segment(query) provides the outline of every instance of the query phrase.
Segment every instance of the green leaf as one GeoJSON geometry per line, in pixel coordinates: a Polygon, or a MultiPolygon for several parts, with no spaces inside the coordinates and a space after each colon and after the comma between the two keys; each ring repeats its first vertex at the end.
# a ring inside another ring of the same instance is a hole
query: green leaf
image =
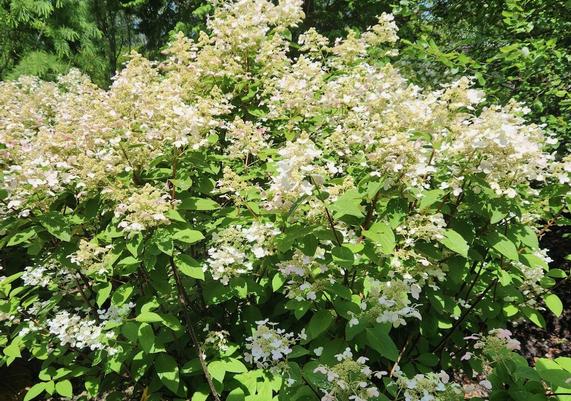
{"type": "Polygon", "coordinates": [[[351,267],[354,262],[354,256],[352,251],[348,247],[342,246],[336,246],[332,251],[333,261],[338,265],[344,267],[351,267]]]}
{"type": "Polygon", "coordinates": [[[451,229],[446,229],[444,233],[444,238],[438,241],[449,249],[459,254],[466,258],[468,257],[468,251],[469,247],[466,241],[460,234],[455,231],[451,229]]]}
{"type": "Polygon", "coordinates": [[[171,391],[176,394],[180,383],[180,374],[178,366],[174,358],[167,354],[162,353],[156,358],[155,363],[155,369],[158,376],[162,383],[171,391]]]}
{"type": "Polygon", "coordinates": [[[284,285],[285,281],[281,275],[280,273],[276,273],[272,279],[271,283],[272,285],[272,289],[275,293],[276,292],[284,285]]]}
{"type": "Polygon", "coordinates": [[[381,251],[385,254],[392,254],[394,250],[396,242],[394,234],[390,226],[382,222],[376,222],[367,230],[363,231],[363,235],[374,243],[380,246],[381,251]]]}
{"type": "Polygon", "coordinates": [[[55,389],[57,393],[64,397],[72,398],[73,394],[73,388],[71,382],[68,380],[62,380],[64,381],[57,382],[55,385],[55,389]]]}
{"type": "Polygon", "coordinates": [[[493,232],[486,237],[487,244],[490,246],[501,254],[509,259],[516,261],[519,261],[519,255],[516,247],[514,243],[501,233],[493,232]]]}
{"type": "Polygon", "coordinates": [[[36,233],[35,228],[31,227],[28,228],[23,230],[22,230],[10,237],[10,238],[7,243],[7,246],[14,246],[22,243],[30,239],[36,235],[36,233]]]}
{"type": "Polygon", "coordinates": [[[138,315],[135,319],[136,321],[141,322],[151,323],[152,322],[162,322],[163,318],[157,313],[148,311],[145,311],[138,315]]]}
{"type": "Polygon", "coordinates": [[[85,384],[85,388],[90,396],[94,398],[96,397],[99,391],[99,383],[100,385],[99,379],[92,377],[88,377],[87,379],[86,377],[84,384],[85,384]]]}
{"type": "Polygon", "coordinates": [[[194,393],[191,399],[191,401],[206,401],[208,398],[210,394],[208,390],[205,387],[204,389],[200,389],[195,392],[194,393]]]}
{"type": "Polygon", "coordinates": [[[208,367],[208,371],[212,377],[214,379],[221,383],[223,383],[226,371],[224,362],[217,360],[219,361],[214,361],[209,364],[208,367]]]}
{"type": "Polygon", "coordinates": [[[526,226],[522,228],[521,232],[518,233],[518,238],[523,244],[527,246],[533,250],[539,249],[539,242],[536,234],[532,228],[528,226],[526,226]]]}
{"type": "Polygon", "coordinates": [[[566,278],[567,276],[567,274],[562,269],[554,268],[552,269],[550,269],[547,274],[549,277],[556,278],[566,278]]]}
{"type": "Polygon", "coordinates": [[[398,357],[399,352],[396,346],[390,336],[387,329],[385,325],[378,325],[373,328],[366,329],[366,334],[367,344],[372,348],[378,352],[382,356],[392,361],[396,361],[398,357]]]}
{"type": "Polygon", "coordinates": [[[533,323],[539,327],[545,329],[546,327],[546,323],[544,317],[536,310],[526,306],[525,306],[521,308],[522,313],[533,323]]]}
{"type": "Polygon", "coordinates": [[[187,197],[189,198],[184,198],[178,206],[179,210],[197,210],[206,211],[219,209],[220,205],[212,199],[205,198],[191,197],[187,197]]]}
{"type": "Polygon", "coordinates": [[[205,280],[203,269],[201,264],[190,256],[185,254],[180,254],[174,257],[175,263],[180,272],[190,277],[201,280],[205,280]]]}
{"type": "Polygon", "coordinates": [[[178,190],[185,191],[191,188],[192,184],[192,179],[188,177],[184,177],[186,178],[176,179],[170,179],[170,181],[178,190]]]}
{"type": "Polygon", "coordinates": [[[3,352],[6,356],[14,358],[19,358],[21,357],[21,353],[19,343],[22,342],[17,340],[21,338],[22,337],[17,337],[11,344],[3,349],[3,352]]]}
{"type": "Polygon", "coordinates": [[[347,215],[353,216],[359,218],[365,217],[364,216],[360,202],[361,204],[362,196],[357,190],[349,190],[342,195],[332,204],[331,209],[333,212],[333,217],[337,219],[347,215]]]}
{"type": "Polygon", "coordinates": [[[234,358],[229,358],[224,360],[225,368],[226,372],[239,373],[243,373],[248,371],[247,367],[239,360],[234,358]]]}
{"type": "Polygon", "coordinates": [[[312,317],[307,327],[307,332],[308,340],[312,340],[316,338],[321,334],[326,331],[334,320],[334,316],[330,311],[326,310],[318,310],[312,317]]]}
{"type": "Polygon", "coordinates": [[[244,390],[238,387],[231,391],[228,395],[226,399],[226,401],[245,401],[245,395],[244,390]]]}
{"type": "Polygon", "coordinates": [[[130,298],[133,293],[134,289],[134,285],[132,284],[123,284],[113,293],[112,298],[112,303],[117,306],[121,306],[122,305],[130,298]]]}
{"type": "Polygon", "coordinates": [[[419,209],[422,210],[428,208],[441,199],[444,194],[444,191],[440,189],[433,189],[435,190],[430,190],[422,193],[422,196],[423,195],[419,204],[419,209]]]}
{"type": "Polygon", "coordinates": [[[144,352],[148,354],[152,352],[154,348],[155,339],[155,335],[152,326],[146,323],[144,323],[139,326],[138,333],[138,340],[144,352]]]}
{"type": "Polygon", "coordinates": [[[548,294],[544,299],[544,301],[547,307],[558,317],[560,317],[562,313],[563,309],[563,305],[559,297],[555,294],[548,294]]]}
{"type": "Polygon", "coordinates": [[[165,215],[169,220],[177,222],[187,223],[186,219],[176,210],[172,209],[169,209],[165,214],[165,215]]]}
{"type": "Polygon", "coordinates": [[[23,401],[27,401],[31,400],[39,395],[45,391],[46,383],[44,382],[40,382],[31,387],[26,394],[23,400],[23,401]]]}
{"type": "Polygon", "coordinates": [[[48,232],[57,238],[68,243],[71,239],[71,226],[62,215],[56,212],[50,212],[45,214],[38,217],[38,219],[42,225],[42,226],[46,228],[48,232]]]}
{"type": "Polygon", "coordinates": [[[103,284],[96,286],[98,287],[97,291],[96,302],[100,308],[103,304],[109,297],[112,290],[112,285],[109,281],[108,283],[101,283],[103,284]]]}
{"type": "Polygon", "coordinates": [[[183,230],[178,230],[173,233],[172,238],[175,240],[189,244],[192,244],[200,241],[204,239],[204,235],[200,231],[189,229],[181,229],[183,230]]]}

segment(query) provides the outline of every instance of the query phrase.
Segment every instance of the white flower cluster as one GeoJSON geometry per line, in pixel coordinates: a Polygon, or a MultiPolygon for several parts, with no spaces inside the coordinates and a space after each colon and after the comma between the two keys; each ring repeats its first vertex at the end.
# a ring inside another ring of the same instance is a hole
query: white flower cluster
{"type": "Polygon", "coordinates": [[[267,129],[257,124],[255,124],[249,121],[245,121],[238,117],[236,117],[234,121],[226,126],[227,129],[226,138],[230,143],[225,152],[231,159],[248,157],[249,154],[256,156],[263,150],[269,148],[267,129]]]}
{"type": "Polygon", "coordinates": [[[122,219],[118,226],[125,232],[129,234],[140,232],[160,225],[169,224],[169,220],[165,215],[171,207],[169,195],[162,193],[157,189],[148,184],[134,192],[124,203],[119,203],[115,209],[115,216],[122,219]]]}
{"type": "Polygon", "coordinates": [[[324,250],[318,247],[313,258],[304,254],[300,251],[296,250],[291,259],[277,263],[278,271],[288,280],[286,283],[287,297],[295,299],[299,301],[304,300],[315,301],[318,293],[325,282],[330,282],[329,278],[322,276],[328,270],[327,266],[323,263],[324,250]]]}
{"type": "Polygon", "coordinates": [[[551,169],[551,173],[557,180],[561,184],[571,184],[571,155],[567,155],[559,162],[553,164],[551,169]]]}
{"type": "Polygon", "coordinates": [[[43,266],[38,265],[36,266],[30,266],[26,267],[21,277],[25,286],[34,286],[47,287],[50,282],[50,275],[47,274],[47,269],[43,266]]]}
{"type": "Polygon", "coordinates": [[[228,331],[224,330],[210,330],[208,323],[203,330],[206,334],[205,338],[203,342],[205,349],[213,351],[217,353],[222,353],[226,352],[229,348],[228,343],[228,339],[230,335],[228,331]]]}
{"type": "Polygon", "coordinates": [[[275,249],[272,244],[272,239],[280,233],[280,230],[274,227],[273,223],[265,223],[253,222],[250,227],[242,229],[242,234],[247,242],[251,247],[251,252],[258,258],[262,258],[273,254],[275,249]]]}
{"type": "Polygon", "coordinates": [[[430,215],[417,213],[407,217],[394,231],[403,239],[399,241],[399,246],[395,251],[390,261],[391,266],[390,277],[401,276],[410,281],[414,281],[423,286],[427,281],[431,285],[436,288],[435,280],[441,281],[445,279],[446,275],[446,267],[444,264],[431,262],[427,257],[419,253],[415,248],[415,244],[419,241],[424,241],[428,242],[441,240],[444,236],[446,223],[441,213],[435,213],[430,215]]]}
{"type": "Polygon", "coordinates": [[[120,323],[129,315],[131,311],[135,306],[135,303],[129,302],[118,306],[111,304],[108,309],[99,309],[98,311],[99,319],[103,321],[115,323],[120,323]]]}
{"type": "Polygon", "coordinates": [[[106,336],[103,330],[103,326],[99,324],[95,321],[75,314],[71,314],[67,311],[60,311],[52,318],[46,321],[49,332],[58,338],[62,345],[68,345],[77,348],[88,348],[92,350],[102,350],[108,348],[102,341],[106,336]]]}
{"type": "Polygon", "coordinates": [[[235,226],[226,228],[221,231],[214,234],[212,240],[212,245],[208,250],[209,257],[203,271],[209,271],[215,280],[219,280],[225,285],[229,284],[229,279],[253,270],[253,262],[250,255],[252,255],[256,258],[261,258],[273,254],[274,250],[273,244],[273,239],[280,231],[274,227],[272,223],[261,223],[255,222],[249,227],[235,226]]]}
{"type": "Polygon", "coordinates": [[[58,264],[52,261],[47,261],[42,264],[38,264],[26,267],[21,277],[25,286],[34,286],[47,287],[53,283],[61,288],[68,288],[74,285],[74,281],[77,277],[77,273],[71,271],[65,267],[58,264]]]}
{"type": "MultiPolygon", "coordinates": [[[[289,142],[278,152],[282,159],[277,164],[277,174],[272,177],[271,184],[269,189],[270,199],[266,205],[269,209],[286,209],[292,206],[293,203],[305,195],[311,195],[315,186],[306,178],[316,171],[316,166],[311,164],[313,160],[321,155],[321,152],[309,138],[308,136],[302,136],[294,142],[289,142]]],[[[314,176],[314,179],[319,180],[320,178],[314,176]]]]}
{"type": "Polygon", "coordinates": [[[495,347],[504,347],[511,351],[519,350],[521,349],[521,345],[519,341],[515,339],[511,338],[512,334],[511,330],[504,329],[498,328],[500,329],[494,329],[490,331],[488,336],[484,340],[479,342],[474,346],[476,349],[481,348],[486,348],[489,350],[495,347]]]}
{"type": "Polygon", "coordinates": [[[327,377],[328,387],[320,389],[324,394],[320,401],[336,401],[340,400],[361,401],[366,401],[370,399],[376,399],[380,394],[379,389],[370,381],[373,377],[380,379],[388,373],[385,371],[373,371],[367,364],[368,358],[362,356],[354,360],[352,352],[350,348],[346,348],[344,352],[335,356],[338,363],[332,366],[321,365],[314,369],[314,373],[321,373],[327,377]]]}
{"type": "Polygon", "coordinates": [[[76,252],[68,256],[71,262],[79,266],[82,273],[88,276],[95,275],[103,275],[107,273],[111,270],[111,263],[106,263],[106,258],[112,248],[112,245],[102,246],[99,245],[95,242],[82,239],[76,252]]]}
{"type": "Polygon", "coordinates": [[[246,347],[249,352],[245,353],[245,360],[261,369],[274,367],[278,364],[286,359],[288,354],[292,353],[292,348],[298,341],[306,338],[304,331],[296,337],[294,333],[284,331],[284,329],[276,328],[277,324],[266,320],[256,322],[257,327],[251,337],[246,338],[246,347]]]}
{"type": "Polygon", "coordinates": [[[396,228],[395,232],[403,237],[403,246],[409,248],[413,248],[417,240],[434,241],[440,240],[444,237],[443,233],[446,226],[446,222],[442,213],[434,213],[429,215],[423,214],[417,214],[407,217],[406,222],[396,228]]]}
{"type": "Polygon", "coordinates": [[[460,401],[464,399],[464,396],[460,386],[455,383],[450,383],[450,377],[446,372],[442,371],[438,373],[417,374],[412,378],[407,378],[397,366],[393,371],[393,374],[396,378],[396,383],[404,394],[405,401],[460,401]]]}
{"type": "MultiPolygon", "coordinates": [[[[370,319],[379,323],[390,323],[395,327],[408,324],[405,319],[410,318],[422,319],[417,307],[410,302],[409,294],[415,299],[419,298],[421,288],[416,284],[411,284],[406,281],[394,279],[389,281],[384,282],[376,280],[371,280],[368,293],[361,303],[362,314],[364,314],[370,319]]],[[[360,323],[357,315],[353,315],[353,318],[349,322],[349,326],[354,326],[360,323]]]]}
{"type": "MultiPolygon", "coordinates": [[[[544,278],[548,269],[549,263],[553,261],[547,254],[547,250],[543,249],[537,249],[531,256],[526,264],[516,261],[511,261],[511,267],[517,269],[521,274],[514,278],[515,283],[523,295],[525,304],[531,307],[542,308],[542,306],[538,305],[538,299],[540,295],[546,292],[546,291],[541,282],[544,278]]],[[[513,301],[513,297],[506,297],[506,301],[513,301]]]]}
{"type": "Polygon", "coordinates": [[[489,331],[488,335],[484,336],[477,334],[473,334],[464,338],[466,340],[475,340],[473,347],[474,352],[470,351],[467,352],[459,359],[463,361],[472,359],[475,355],[477,349],[478,351],[476,356],[481,355],[484,362],[489,361],[493,363],[505,359],[510,360],[512,351],[517,351],[521,350],[521,345],[519,341],[512,338],[512,333],[510,330],[498,328],[489,331]]]}

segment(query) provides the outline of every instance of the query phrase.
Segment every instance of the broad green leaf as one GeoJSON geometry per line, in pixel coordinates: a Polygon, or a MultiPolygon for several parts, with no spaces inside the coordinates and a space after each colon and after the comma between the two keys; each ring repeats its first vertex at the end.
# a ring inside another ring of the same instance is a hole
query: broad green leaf
{"type": "Polygon", "coordinates": [[[226,401],[245,401],[245,395],[244,391],[240,388],[238,387],[231,391],[228,395],[226,399],[226,401]]]}
{"type": "Polygon", "coordinates": [[[20,358],[21,356],[20,345],[19,345],[21,341],[21,337],[16,337],[16,339],[8,346],[3,349],[3,352],[6,356],[14,358],[20,358]]]}
{"type": "Polygon", "coordinates": [[[444,238],[438,241],[440,242],[449,249],[453,251],[466,258],[468,257],[468,252],[469,248],[468,244],[464,238],[460,234],[455,231],[451,229],[446,229],[444,233],[444,238]]]}
{"type": "Polygon", "coordinates": [[[186,219],[181,215],[181,213],[174,209],[169,209],[165,214],[168,219],[172,221],[178,222],[187,223],[186,219]]]}
{"type": "Polygon", "coordinates": [[[219,209],[220,205],[212,199],[205,198],[191,197],[183,198],[181,202],[177,207],[181,210],[199,210],[206,211],[219,209]]]}
{"type": "Polygon", "coordinates": [[[96,303],[100,308],[103,304],[109,297],[112,290],[112,284],[109,282],[105,283],[103,283],[97,286],[97,290],[96,303]]]}
{"type": "Polygon", "coordinates": [[[90,396],[92,397],[96,397],[99,391],[100,382],[98,378],[88,377],[85,381],[85,388],[90,396]]]}
{"type": "Polygon", "coordinates": [[[55,389],[57,393],[64,397],[72,398],[73,394],[73,388],[71,382],[68,380],[62,380],[64,381],[57,382],[55,385],[55,389]]]}
{"type": "Polygon", "coordinates": [[[29,228],[22,230],[15,234],[11,237],[10,238],[7,243],[7,246],[13,246],[18,245],[30,239],[36,235],[36,231],[34,227],[29,227],[29,228]]]}
{"type": "Polygon", "coordinates": [[[376,222],[367,230],[363,231],[363,235],[368,238],[374,243],[380,246],[381,251],[385,254],[391,254],[394,250],[396,242],[394,234],[390,226],[382,222],[376,222]]]}
{"type": "Polygon", "coordinates": [[[167,354],[161,353],[155,360],[155,369],[158,376],[161,381],[168,389],[176,394],[180,383],[180,374],[178,366],[174,358],[167,354]]]}
{"type": "Polygon", "coordinates": [[[529,226],[525,226],[517,234],[518,239],[525,245],[534,250],[539,249],[539,242],[536,234],[534,230],[529,226]]]}
{"type": "Polygon", "coordinates": [[[208,364],[208,370],[213,379],[217,380],[218,382],[223,383],[226,371],[224,362],[217,360],[219,361],[213,361],[208,364]]]}
{"type": "Polygon", "coordinates": [[[280,273],[276,273],[272,279],[272,283],[271,281],[272,286],[272,290],[275,292],[279,290],[284,284],[285,282],[283,278],[280,273]]]}
{"type": "Polygon", "coordinates": [[[136,321],[141,322],[145,322],[149,323],[154,322],[162,322],[163,318],[158,313],[147,311],[143,312],[141,312],[135,319],[136,321]]]}
{"type": "Polygon", "coordinates": [[[334,315],[329,311],[323,309],[316,312],[312,317],[307,327],[307,332],[308,340],[312,340],[316,338],[321,334],[326,331],[334,320],[334,315]]]}
{"type": "Polygon", "coordinates": [[[26,394],[23,400],[23,401],[27,401],[31,400],[39,395],[45,391],[46,383],[44,382],[40,382],[31,387],[26,394]]]}
{"type": "Polygon", "coordinates": [[[192,179],[188,177],[184,177],[186,178],[176,179],[170,179],[170,181],[178,190],[185,191],[191,188],[192,184],[192,179]]]}
{"type": "Polygon", "coordinates": [[[234,358],[226,358],[228,359],[224,359],[225,369],[227,372],[238,373],[243,373],[248,371],[247,367],[239,360],[234,358]]]}
{"type": "Polygon", "coordinates": [[[152,326],[146,323],[144,323],[139,326],[138,333],[138,340],[142,348],[145,353],[150,353],[154,350],[155,336],[152,326]]]}
{"type": "Polygon", "coordinates": [[[134,285],[132,284],[123,284],[113,293],[112,298],[112,303],[117,306],[121,306],[122,305],[130,298],[134,291],[134,285]]]}
{"type": "Polygon", "coordinates": [[[548,270],[549,266],[548,265],[544,259],[536,255],[532,254],[524,254],[520,255],[520,261],[530,267],[541,267],[545,270],[548,270]]]}
{"type": "Polygon", "coordinates": [[[558,278],[566,278],[567,276],[567,274],[562,269],[554,268],[552,269],[550,269],[547,274],[549,277],[558,278]]]}
{"type": "Polygon", "coordinates": [[[544,317],[536,310],[526,306],[525,306],[521,308],[522,313],[533,323],[539,327],[545,329],[546,327],[546,323],[544,317]]]}
{"type": "Polygon", "coordinates": [[[514,243],[501,233],[493,232],[486,237],[487,244],[490,246],[501,254],[509,259],[516,261],[519,261],[519,255],[516,247],[514,243]]]}
{"type": "Polygon", "coordinates": [[[331,209],[335,219],[340,218],[346,215],[353,216],[359,218],[365,217],[364,216],[361,205],[362,195],[356,190],[349,190],[342,195],[332,204],[331,209]]]}
{"type": "Polygon", "coordinates": [[[175,263],[180,272],[187,276],[197,279],[201,280],[205,279],[203,268],[201,264],[190,256],[185,254],[180,254],[174,257],[175,263]]]}
{"type": "Polygon", "coordinates": [[[419,209],[422,210],[428,208],[441,199],[444,194],[444,191],[440,189],[433,189],[435,190],[430,190],[422,193],[422,197],[419,204],[419,209]]]}
{"type": "Polygon", "coordinates": [[[191,399],[191,401],[206,401],[208,398],[210,394],[208,390],[206,389],[200,389],[195,392],[194,393],[191,399]]]}
{"type": "Polygon", "coordinates": [[[295,318],[299,320],[300,319],[305,315],[312,305],[313,304],[309,302],[304,300],[305,301],[299,301],[295,299],[290,299],[285,305],[285,309],[289,310],[293,310],[295,318]]]}
{"type": "Polygon", "coordinates": [[[46,228],[48,232],[57,238],[68,243],[71,239],[71,226],[69,222],[60,214],[56,212],[50,212],[45,214],[38,217],[38,219],[42,225],[42,226],[46,228]]]}
{"type": "Polygon", "coordinates": [[[366,329],[366,334],[367,344],[372,348],[378,352],[382,356],[392,361],[396,361],[398,357],[399,352],[396,346],[391,338],[388,333],[388,331],[384,325],[377,325],[373,328],[366,329]]]}
{"type": "Polygon", "coordinates": [[[204,239],[204,235],[200,231],[189,229],[181,229],[183,230],[178,230],[173,233],[172,238],[175,240],[189,244],[192,244],[200,241],[204,239]]]}
{"type": "Polygon", "coordinates": [[[563,309],[563,305],[559,297],[555,294],[548,294],[544,299],[544,301],[547,307],[558,317],[560,317],[562,313],[563,309]]]}
{"type": "Polygon", "coordinates": [[[337,265],[348,268],[352,266],[354,262],[354,256],[352,251],[348,247],[342,246],[337,246],[332,249],[333,260],[337,265]]]}

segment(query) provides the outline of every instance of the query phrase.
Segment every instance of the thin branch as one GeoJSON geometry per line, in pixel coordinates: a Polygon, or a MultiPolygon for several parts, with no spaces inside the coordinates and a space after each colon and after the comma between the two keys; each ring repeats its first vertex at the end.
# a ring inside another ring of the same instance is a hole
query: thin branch
{"type": "Polygon", "coordinates": [[[449,331],[442,339],[433,350],[433,353],[440,349],[452,335],[454,332],[462,323],[467,317],[475,308],[479,303],[498,281],[497,277],[496,279],[491,282],[481,294],[477,297],[468,310],[458,319],[454,325],[449,331]]]}
{"type": "Polygon", "coordinates": [[[188,311],[191,303],[188,295],[185,290],[173,257],[170,257],[170,263],[177,289],[179,301],[182,307],[187,330],[193,344],[197,351],[199,361],[211,393],[215,401],[221,401],[221,400],[210,375],[205,361],[206,357],[194,330],[190,316],[188,311]]]}

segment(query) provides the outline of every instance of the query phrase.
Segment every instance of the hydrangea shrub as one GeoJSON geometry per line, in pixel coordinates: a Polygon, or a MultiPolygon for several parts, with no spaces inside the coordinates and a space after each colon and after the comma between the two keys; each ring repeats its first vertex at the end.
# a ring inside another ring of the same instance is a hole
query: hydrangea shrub
{"type": "Polygon", "coordinates": [[[543,148],[554,140],[538,126],[524,122],[525,107],[512,102],[504,106],[482,107],[483,94],[466,77],[429,92],[406,81],[391,63],[398,31],[391,15],[383,14],[368,32],[331,43],[312,28],[293,41],[290,30],[304,19],[300,0],[241,0],[220,4],[197,40],[177,36],[158,63],[134,53],[109,90],[100,89],[75,70],[51,83],[28,77],[0,84],[1,187],[0,244],[5,277],[0,282],[0,363],[9,365],[19,358],[35,361],[38,375],[25,400],[50,396],[82,400],[374,401],[379,400],[461,400],[466,396],[462,378],[473,377],[480,392],[494,399],[544,399],[569,386],[570,359],[540,360],[535,370],[527,365],[505,325],[522,317],[544,327],[543,305],[560,315],[562,302],[549,289],[567,273],[551,266],[537,239],[568,212],[571,159],[557,160],[543,148]]]}

